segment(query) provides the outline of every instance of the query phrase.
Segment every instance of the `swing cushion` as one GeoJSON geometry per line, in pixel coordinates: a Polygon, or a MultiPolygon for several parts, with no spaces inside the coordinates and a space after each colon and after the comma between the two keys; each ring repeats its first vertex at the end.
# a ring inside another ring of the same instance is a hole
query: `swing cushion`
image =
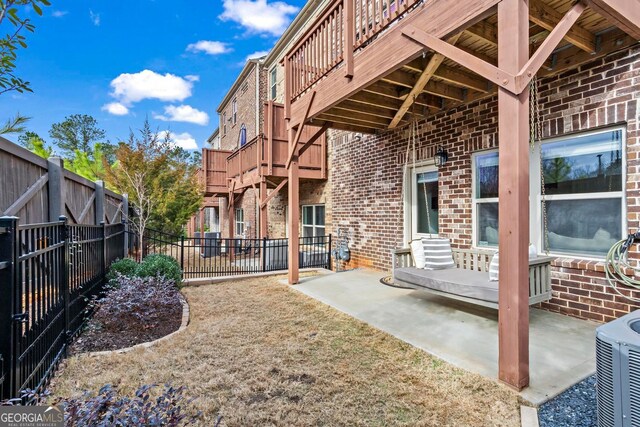
{"type": "Polygon", "coordinates": [[[414,240],[410,242],[411,253],[413,258],[414,264],[417,268],[424,269],[426,261],[425,257],[425,253],[422,241],[420,240],[414,240]]]}
{"type": "Polygon", "coordinates": [[[443,238],[423,238],[422,241],[424,251],[425,263],[424,268],[428,270],[438,270],[455,268],[456,266],[453,259],[453,255],[449,239],[443,238]]]}

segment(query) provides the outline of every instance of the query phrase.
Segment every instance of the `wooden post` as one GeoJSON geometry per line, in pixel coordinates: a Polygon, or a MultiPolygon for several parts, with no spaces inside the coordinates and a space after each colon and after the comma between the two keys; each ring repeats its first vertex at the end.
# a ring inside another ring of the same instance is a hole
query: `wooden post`
{"type": "Polygon", "coordinates": [[[48,177],[49,175],[48,190],[49,216],[49,222],[56,222],[60,216],[65,214],[65,201],[64,180],[64,176],[63,172],[64,168],[64,164],[63,159],[56,157],[48,158],[48,177]]]}
{"type": "Polygon", "coordinates": [[[260,183],[259,193],[260,195],[260,200],[258,204],[260,211],[259,218],[260,238],[266,238],[268,235],[268,203],[263,203],[268,195],[267,192],[267,184],[264,178],[260,183]]]}
{"type": "MultiPolygon", "coordinates": [[[[288,170],[288,199],[289,231],[288,254],[288,280],[289,284],[296,284],[299,280],[299,220],[300,216],[299,197],[299,159],[295,152],[291,159],[288,170]]],[[[294,148],[295,134],[295,129],[291,128],[288,131],[289,148],[290,152],[294,148]]]]}
{"type": "Polygon", "coordinates": [[[95,224],[98,225],[105,220],[105,200],[104,181],[99,180],[95,182],[95,224]]]}
{"type": "MultiPolygon", "coordinates": [[[[516,96],[501,86],[498,91],[499,151],[499,248],[500,255],[499,272],[500,281],[499,294],[499,379],[520,391],[529,384],[529,321],[528,288],[529,200],[529,89],[516,96]]],[[[503,0],[498,6],[498,59],[500,68],[514,76],[527,63],[529,55],[529,33],[528,0],[503,0]]]]}
{"type": "Polygon", "coordinates": [[[205,214],[205,208],[203,207],[202,206],[200,210],[199,221],[199,229],[202,237],[204,237],[204,228],[205,222],[204,218],[205,214]]]}
{"type": "Polygon", "coordinates": [[[345,77],[349,79],[353,78],[354,72],[353,54],[355,39],[354,8],[354,0],[345,0],[344,8],[345,12],[344,25],[344,33],[345,77]]]}
{"type": "Polygon", "coordinates": [[[275,122],[273,117],[274,113],[274,103],[272,100],[268,102],[267,111],[266,123],[267,135],[267,142],[266,147],[268,163],[268,174],[269,176],[273,175],[273,140],[274,124],[275,122]]]}

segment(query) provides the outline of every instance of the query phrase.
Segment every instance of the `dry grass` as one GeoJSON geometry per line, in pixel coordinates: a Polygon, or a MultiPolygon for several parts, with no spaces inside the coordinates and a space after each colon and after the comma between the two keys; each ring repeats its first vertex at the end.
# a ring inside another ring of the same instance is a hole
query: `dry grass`
{"type": "Polygon", "coordinates": [[[120,389],[130,393],[141,384],[166,382],[188,386],[187,395],[197,397],[196,404],[205,414],[201,424],[211,426],[217,415],[223,415],[223,425],[330,425],[487,426],[519,426],[519,400],[516,393],[492,381],[453,367],[389,335],[340,313],[281,284],[273,277],[186,288],[184,292],[191,306],[192,322],[184,332],[152,348],[131,353],[98,357],[79,356],[69,359],[56,381],[53,393],[58,396],[78,396],[82,390],[96,390],[105,383],[121,383],[120,389]]]}

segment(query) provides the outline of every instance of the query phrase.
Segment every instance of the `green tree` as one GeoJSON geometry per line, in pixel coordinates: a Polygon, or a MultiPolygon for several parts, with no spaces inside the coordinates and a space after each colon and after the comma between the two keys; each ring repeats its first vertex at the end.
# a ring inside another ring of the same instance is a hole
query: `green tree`
{"type": "Polygon", "coordinates": [[[42,139],[37,133],[30,131],[24,131],[18,138],[18,144],[29,150],[33,150],[33,141],[36,139],[42,139]]]}
{"type": "Polygon", "coordinates": [[[77,150],[87,154],[91,153],[96,142],[100,142],[104,139],[106,134],[104,130],[98,127],[97,122],[91,115],[76,114],[68,116],[61,122],[53,124],[49,132],[50,136],[66,157],[72,157],[77,150]]]}
{"type": "Polygon", "coordinates": [[[34,137],[31,142],[32,147],[30,151],[45,159],[47,159],[53,155],[53,149],[49,146],[47,146],[44,140],[38,137],[34,137]]]}
{"type": "Polygon", "coordinates": [[[91,152],[84,152],[79,150],[75,150],[73,157],[66,159],[65,167],[69,170],[92,181],[103,180],[106,175],[105,165],[109,163],[104,154],[103,145],[97,142],[91,152]]]}
{"type": "Polygon", "coordinates": [[[28,117],[22,116],[18,114],[14,117],[6,120],[4,124],[0,125],[0,135],[16,133],[21,133],[25,131],[25,124],[31,119],[28,117]]]}
{"type": "Polygon", "coordinates": [[[24,32],[34,32],[35,28],[30,19],[20,17],[19,13],[23,13],[29,8],[33,9],[38,15],[42,16],[42,7],[51,5],[48,0],[0,0],[0,27],[7,20],[10,24],[8,32],[0,38],[0,94],[12,91],[23,92],[32,92],[29,82],[24,80],[15,74],[16,61],[19,49],[27,48],[26,39],[24,32]]]}
{"type": "Polygon", "coordinates": [[[137,233],[144,235],[145,229],[149,227],[177,234],[188,220],[201,206],[203,192],[197,178],[197,167],[190,163],[190,155],[184,150],[175,146],[169,133],[165,138],[159,138],[157,132],[153,132],[146,119],[143,128],[135,135],[132,131],[127,142],[121,142],[115,150],[116,162],[112,165],[104,161],[107,183],[118,192],[128,194],[135,216],[130,219],[137,233]]]}

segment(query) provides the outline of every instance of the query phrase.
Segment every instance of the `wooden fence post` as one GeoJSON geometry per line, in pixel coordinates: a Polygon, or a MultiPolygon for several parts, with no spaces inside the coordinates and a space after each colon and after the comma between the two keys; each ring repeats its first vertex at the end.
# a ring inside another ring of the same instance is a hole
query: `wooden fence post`
{"type": "Polygon", "coordinates": [[[64,160],[58,157],[52,157],[48,159],[48,177],[49,175],[48,188],[49,216],[49,222],[54,222],[58,220],[60,216],[65,215],[65,202],[64,179],[64,160]]]}
{"type": "Polygon", "coordinates": [[[95,182],[95,224],[101,224],[105,219],[105,194],[104,181],[100,180],[95,182]]]}
{"type": "Polygon", "coordinates": [[[14,398],[14,362],[13,353],[14,337],[13,333],[14,329],[14,303],[16,286],[17,252],[17,217],[4,216],[0,218],[0,399],[14,398]]]}

